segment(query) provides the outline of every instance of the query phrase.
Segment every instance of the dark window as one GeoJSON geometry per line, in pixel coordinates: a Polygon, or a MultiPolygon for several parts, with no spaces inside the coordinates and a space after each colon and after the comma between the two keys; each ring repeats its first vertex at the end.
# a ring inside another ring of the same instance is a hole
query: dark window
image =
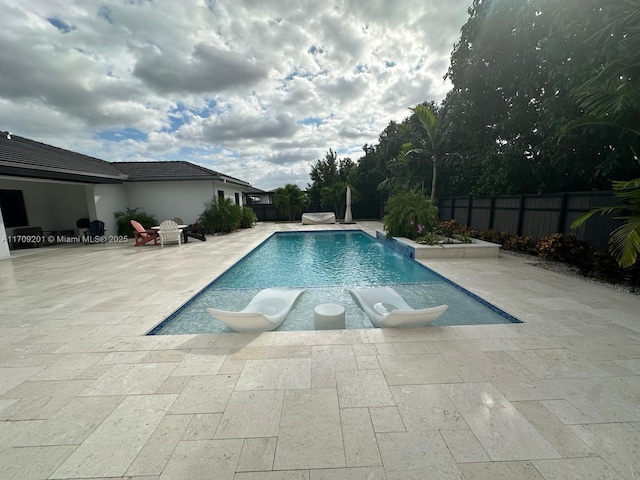
{"type": "Polygon", "coordinates": [[[236,205],[240,205],[240,197],[239,193],[236,192],[235,195],[235,203],[236,205]]]}
{"type": "Polygon", "coordinates": [[[224,191],[222,190],[218,190],[218,197],[219,201],[224,201],[225,197],[224,191]]]}
{"type": "Polygon", "coordinates": [[[27,226],[28,223],[22,190],[0,190],[0,207],[4,221],[5,227],[14,227],[27,226]]]}

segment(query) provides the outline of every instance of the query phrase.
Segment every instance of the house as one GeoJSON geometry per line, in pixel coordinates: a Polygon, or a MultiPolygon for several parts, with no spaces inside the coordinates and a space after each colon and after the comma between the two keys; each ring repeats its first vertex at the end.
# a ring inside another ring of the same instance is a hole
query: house
{"type": "Polygon", "coordinates": [[[139,207],[159,220],[181,217],[185,222],[193,222],[204,209],[204,204],[214,198],[229,198],[239,205],[243,205],[243,191],[252,187],[248,182],[184,161],[136,162],[109,162],[24,138],[0,131],[0,238],[0,259],[9,257],[9,241],[18,228],[39,227],[46,235],[77,232],[76,221],[82,218],[103,220],[108,235],[118,235],[114,212],[139,207]]]}
{"type": "Polygon", "coordinates": [[[274,190],[268,191],[262,190],[255,187],[251,187],[244,190],[245,200],[246,205],[265,205],[273,203],[274,190]]]}

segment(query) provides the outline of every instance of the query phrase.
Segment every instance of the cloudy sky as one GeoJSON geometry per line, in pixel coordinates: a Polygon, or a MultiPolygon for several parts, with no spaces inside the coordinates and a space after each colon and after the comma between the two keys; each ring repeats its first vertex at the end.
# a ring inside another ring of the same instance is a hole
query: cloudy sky
{"type": "Polygon", "coordinates": [[[188,160],[241,179],[267,190],[293,182],[304,188],[309,181],[309,168],[331,148],[341,157],[360,158],[364,143],[374,144],[389,121],[406,118],[409,107],[426,100],[441,100],[451,85],[443,81],[452,48],[466,19],[471,0],[223,0],[0,0],[0,130],[112,161],[188,160]]]}

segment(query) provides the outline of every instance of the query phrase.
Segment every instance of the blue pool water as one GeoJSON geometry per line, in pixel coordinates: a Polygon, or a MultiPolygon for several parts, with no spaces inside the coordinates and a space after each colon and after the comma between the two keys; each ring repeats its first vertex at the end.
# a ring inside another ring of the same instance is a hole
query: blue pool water
{"type": "Polygon", "coordinates": [[[313,309],[320,303],[339,303],[345,307],[346,328],[374,328],[368,318],[355,304],[347,290],[353,287],[391,285],[413,308],[425,308],[448,303],[449,309],[431,325],[457,325],[510,323],[517,320],[420,264],[395,252],[362,231],[349,231],[276,233],[196,295],[192,299],[153,330],[149,334],[217,333],[231,331],[207,312],[208,307],[234,311],[241,310],[261,289],[271,287],[293,287],[306,289],[287,318],[278,330],[313,330],[313,309]]]}

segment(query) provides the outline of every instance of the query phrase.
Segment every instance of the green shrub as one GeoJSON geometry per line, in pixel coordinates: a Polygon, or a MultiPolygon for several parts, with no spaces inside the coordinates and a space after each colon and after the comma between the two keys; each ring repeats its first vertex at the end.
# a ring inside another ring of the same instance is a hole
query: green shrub
{"type": "Polygon", "coordinates": [[[134,236],[133,232],[134,230],[131,224],[131,220],[137,221],[147,229],[151,228],[151,227],[159,224],[155,217],[144,212],[139,207],[132,209],[127,207],[125,211],[114,212],[114,217],[115,215],[118,230],[117,234],[120,236],[126,236],[131,238],[134,236]]]}
{"type": "Polygon", "coordinates": [[[247,206],[243,206],[241,211],[242,215],[240,224],[240,228],[250,228],[254,226],[257,222],[257,218],[252,208],[247,206]]]}
{"type": "Polygon", "coordinates": [[[416,238],[416,242],[421,244],[432,245],[440,244],[444,241],[445,237],[442,235],[433,231],[427,233],[416,238]]]}
{"type": "Polygon", "coordinates": [[[502,245],[511,236],[506,232],[500,232],[494,229],[491,229],[478,233],[478,237],[479,239],[487,242],[494,243],[502,245]]]}
{"type": "Polygon", "coordinates": [[[601,251],[596,251],[593,256],[594,270],[597,274],[602,275],[603,277],[616,282],[622,282],[624,278],[624,270],[619,265],[617,261],[613,258],[609,252],[601,251]]]}
{"type": "Polygon", "coordinates": [[[438,222],[433,232],[422,236],[419,240],[431,245],[438,242],[439,234],[444,233],[455,238],[463,236],[465,231],[472,232],[475,238],[502,245],[503,250],[515,251],[538,256],[542,258],[566,263],[577,267],[581,275],[598,277],[614,283],[625,283],[632,289],[640,285],[640,261],[629,268],[622,268],[614,257],[609,252],[596,250],[588,241],[579,239],[573,235],[564,236],[558,233],[542,238],[536,243],[531,236],[515,236],[505,231],[501,232],[493,229],[479,232],[461,225],[455,220],[438,222]]]}
{"type": "Polygon", "coordinates": [[[470,234],[466,233],[456,233],[458,234],[454,234],[452,238],[464,244],[469,244],[473,242],[473,238],[470,234]]]}
{"type": "Polygon", "coordinates": [[[383,220],[387,238],[396,237],[405,237],[414,240],[419,236],[426,232],[432,231],[438,220],[437,215],[438,211],[437,207],[433,205],[430,199],[420,192],[410,191],[395,194],[389,198],[387,206],[387,215],[384,216],[383,220]]]}
{"type": "Polygon", "coordinates": [[[457,220],[451,219],[452,220],[442,221],[438,222],[435,227],[435,231],[438,231],[445,235],[450,237],[459,232],[461,226],[457,220]]]}
{"type": "Polygon", "coordinates": [[[588,241],[579,239],[573,235],[567,235],[563,240],[564,257],[566,262],[577,267],[582,275],[586,276],[592,274],[594,270],[594,254],[595,250],[588,241]]]}
{"type": "Polygon", "coordinates": [[[550,236],[544,237],[541,238],[536,245],[536,250],[539,256],[547,260],[564,261],[566,260],[565,253],[565,249],[563,239],[563,234],[557,233],[550,236]]]}
{"type": "Polygon", "coordinates": [[[520,252],[533,255],[537,255],[536,247],[536,243],[531,236],[512,236],[505,239],[501,247],[505,250],[520,252]]]}
{"type": "Polygon", "coordinates": [[[221,199],[214,197],[210,202],[205,204],[205,209],[198,219],[198,222],[204,226],[206,233],[210,234],[218,232],[230,232],[239,228],[242,220],[242,208],[234,203],[231,199],[227,198],[221,199]]]}

